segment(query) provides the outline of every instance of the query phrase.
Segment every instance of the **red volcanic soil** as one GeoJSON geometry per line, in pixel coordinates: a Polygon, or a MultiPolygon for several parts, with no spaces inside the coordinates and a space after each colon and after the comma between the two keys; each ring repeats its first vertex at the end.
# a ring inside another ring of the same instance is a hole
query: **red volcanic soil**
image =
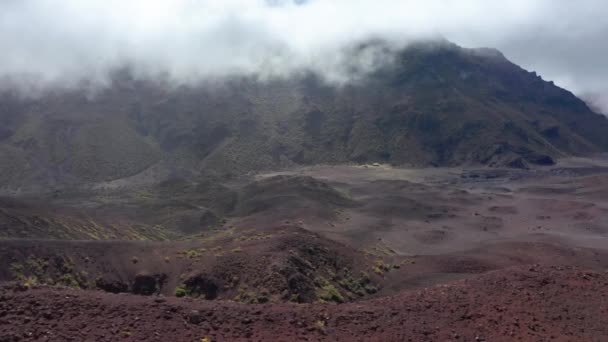
{"type": "Polygon", "coordinates": [[[227,302],[192,300],[159,296],[149,297],[59,288],[39,287],[24,291],[6,286],[0,291],[0,341],[201,341],[204,337],[211,341],[321,341],[599,341],[608,341],[608,326],[605,320],[608,315],[608,273],[568,267],[534,265],[498,270],[464,280],[419,290],[405,291],[395,296],[341,305],[317,304],[277,304],[245,305],[227,302]]]}
{"type": "MultiPolygon", "coordinates": [[[[302,171],[302,174],[262,177],[245,186],[232,184],[221,191],[232,191],[231,208],[218,212],[220,227],[193,224],[192,234],[175,241],[60,241],[60,240],[0,239],[0,341],[608,341],[608,175],[602,169],[480,170],[409,170],[359,167],[314,168],[302,171]]],[[[41,232],[37,211],[6,206],[6,221],[26,223],[6,232],[41,232]]],[[[177,202],[194,203],[186,208],[187,217],[203,220],[208,203],[215,202],[196,190],[175,190],[177,202]]],[[[176,203],[163,202],[166,193],[147,195],[140,212],[157,218],[179,216],[176,203]],[[155,208],[167,209],[156,217],[155,208]]],[[[70,233],[76,221],[62,221],[68,228],[50,225],[48,231],[70,233]]],[[[100,217],[129,202],[111,201],[115,207],[102,206],[100,217]]],[[[99,235],[102,227],[97,225],[85,232],[99,235]]]]}
{"type": "Polygon", "coordinates": [[[17,280],[24,284],[64,285],[86,289],[102,289],[112,293],[125,292],[146,295],[158,294],[175,295],[178,288],[184,291],[183,295],[212,299],[254,303],[291,301],[296,302],[313,302],[324,299],[341,302],[355,299],[377,292],[377,284],[382,278],[373,272],[373,263],[377,259],[368,258],[358,251],[295,226],[282,225],[254,230],[230,228],[206,237],[200,237],[185,241],[159,242],[109,241],[13,240],[0,240],[0,282],[17,280]],[[335,296],[322,288],[339,290],[339,295],[335,296]]]}

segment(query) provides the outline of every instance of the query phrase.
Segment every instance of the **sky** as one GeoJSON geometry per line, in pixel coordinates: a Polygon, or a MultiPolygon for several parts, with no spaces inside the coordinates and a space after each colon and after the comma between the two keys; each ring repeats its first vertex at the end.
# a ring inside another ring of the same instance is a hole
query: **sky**
{"type": "Polygon", "coordinates": [[[608,112],[608,0],[312,0],[0,0],[0,77],[27,82],[39,87],[76,85],[81,79],[93,79],[102,84],[107,81],[108,70],[128,63],[144,75],[165,73],[178,82],[195,82],[202,79],[239,74],[254,74],[270,77],[284,75],[303,68],[309,68],[323,73],[334,79],[340,79],[344,61],[343,48],[369,38],[383,38],[400,47],[414,40],[440,36],[466,47],[491,47],[499,49],[512,61],[578,94],[593,98],[604,112],[608,112]]]}

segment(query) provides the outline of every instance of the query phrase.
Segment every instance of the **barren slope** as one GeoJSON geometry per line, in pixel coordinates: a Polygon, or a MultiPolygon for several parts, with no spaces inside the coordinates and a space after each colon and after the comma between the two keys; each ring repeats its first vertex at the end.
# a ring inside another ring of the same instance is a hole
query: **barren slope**
{"type": "Polygon", "coordinates": [[[206,338],[211,341],[291,341],[295,340],[338,341],[368,340],[377,341],[551,341],[602,341],[608,339],[608,329],[602,318],[608,314],[605,288],[608,284],[607,273],[560,267],[534,266],[501,270],[466,280],[416,291],[407,291],[395,296],[353,304],[331,305],[246,305],[156,297],[127,296],[65,289],[37,288],[23,292],[4,287],[0,293],[0,341],[29,341],[40,340],[63,341],[83,340],[92,341],[152,341],[156,340],[197,341],[206,338]]]}

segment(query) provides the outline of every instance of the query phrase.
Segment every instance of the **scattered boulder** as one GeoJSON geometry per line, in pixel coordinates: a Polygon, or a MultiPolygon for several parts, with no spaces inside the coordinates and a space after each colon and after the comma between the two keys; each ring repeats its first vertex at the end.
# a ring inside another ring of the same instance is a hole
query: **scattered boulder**
{"type": "Polygon", "coordinates": [[[197,274],[187,278],[184,283],[184,287],[187,295],[194,297],[202,297],[207,300],[212,300],[217,298],[220,287],[217,280],[214,279],[203,274],[197,274]]]}
{"type": "Polygon", "coordinates": [[[556,164],[553,158],[547,155],[534,155],[533,157],[529,157],[527,160],[531,163],[538,165],[548,166],[556,164]]]}
{"type": "Polygon", "coordinates": [[[506,163],[505,167],[506,166],[510,168],[521,169],[528,169],[528,166],[526,162],[523,158],[519,157],[517,157],[506,163]]]}
{"type": "Polygon", "coordinates": [[[186,315],[186,319],[189,323],[194,324],[198,324],[202,322],[203,321],[203,317],[199,311],[197,310],[192,310],[186,315]]]}
{"type": "Polygon", "coordinates": [[[297,302],[304,303],[312,303],[317,299],[316,294],[316,289],[313,281],[309,278],[298,272],[288,277],[287,281],[290,293],[297,299],[297,302]]]}
{"type": "Polygon", "coordinates": [[[133,283],[132,290],[133,294],[146,295],[150,295],[155,294],[159,294],[166,281],[167,277],[165,274],[150,274],[146,272],[141,272],[136,275],[133,283]]]}
{"type": "Polygon", "coordinates": [[[128,285],[120,280],[115,279],[111,279],[100,277],[96,279],[95,284],[97,288],[107,292],[114,293],[119,293],[128,292],[128,285]]]}
{"type": "Polygon", "coordinates": [[[201,227],[211,227],[216,226],[220,223],[220,219],[212,210],[206,209],[201,209],[201,213],[199,218],[199,222],[201,227]]]}

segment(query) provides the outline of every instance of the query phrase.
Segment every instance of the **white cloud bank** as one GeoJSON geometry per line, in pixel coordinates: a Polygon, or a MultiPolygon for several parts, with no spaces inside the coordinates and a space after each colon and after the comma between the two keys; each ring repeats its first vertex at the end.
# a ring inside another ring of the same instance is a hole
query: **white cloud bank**
{"type": "Polygon", "coordinates": [[[1,0],[0,5],[0,77],[43,79],[42,84],[59,83],[69,84],[84,78],[102,79],[112,67],[126,63],[136,66],[142,72],[166,72],[174,79],[188,81],[209,77],[246,73],[279,74],[306,67],[330,73],[338,68],[341,61],[338,51],[350,43],[372,37],[382,37],[401,45],[412,39],[441,35],[458,44],[470,47],[496,47],[516,63],[578,93],[595,93],[603,102],[608,96],[608,19],[608,2],[601,0],[560,1],[546,0],[309,0],[156,0],[1,0]]]}

